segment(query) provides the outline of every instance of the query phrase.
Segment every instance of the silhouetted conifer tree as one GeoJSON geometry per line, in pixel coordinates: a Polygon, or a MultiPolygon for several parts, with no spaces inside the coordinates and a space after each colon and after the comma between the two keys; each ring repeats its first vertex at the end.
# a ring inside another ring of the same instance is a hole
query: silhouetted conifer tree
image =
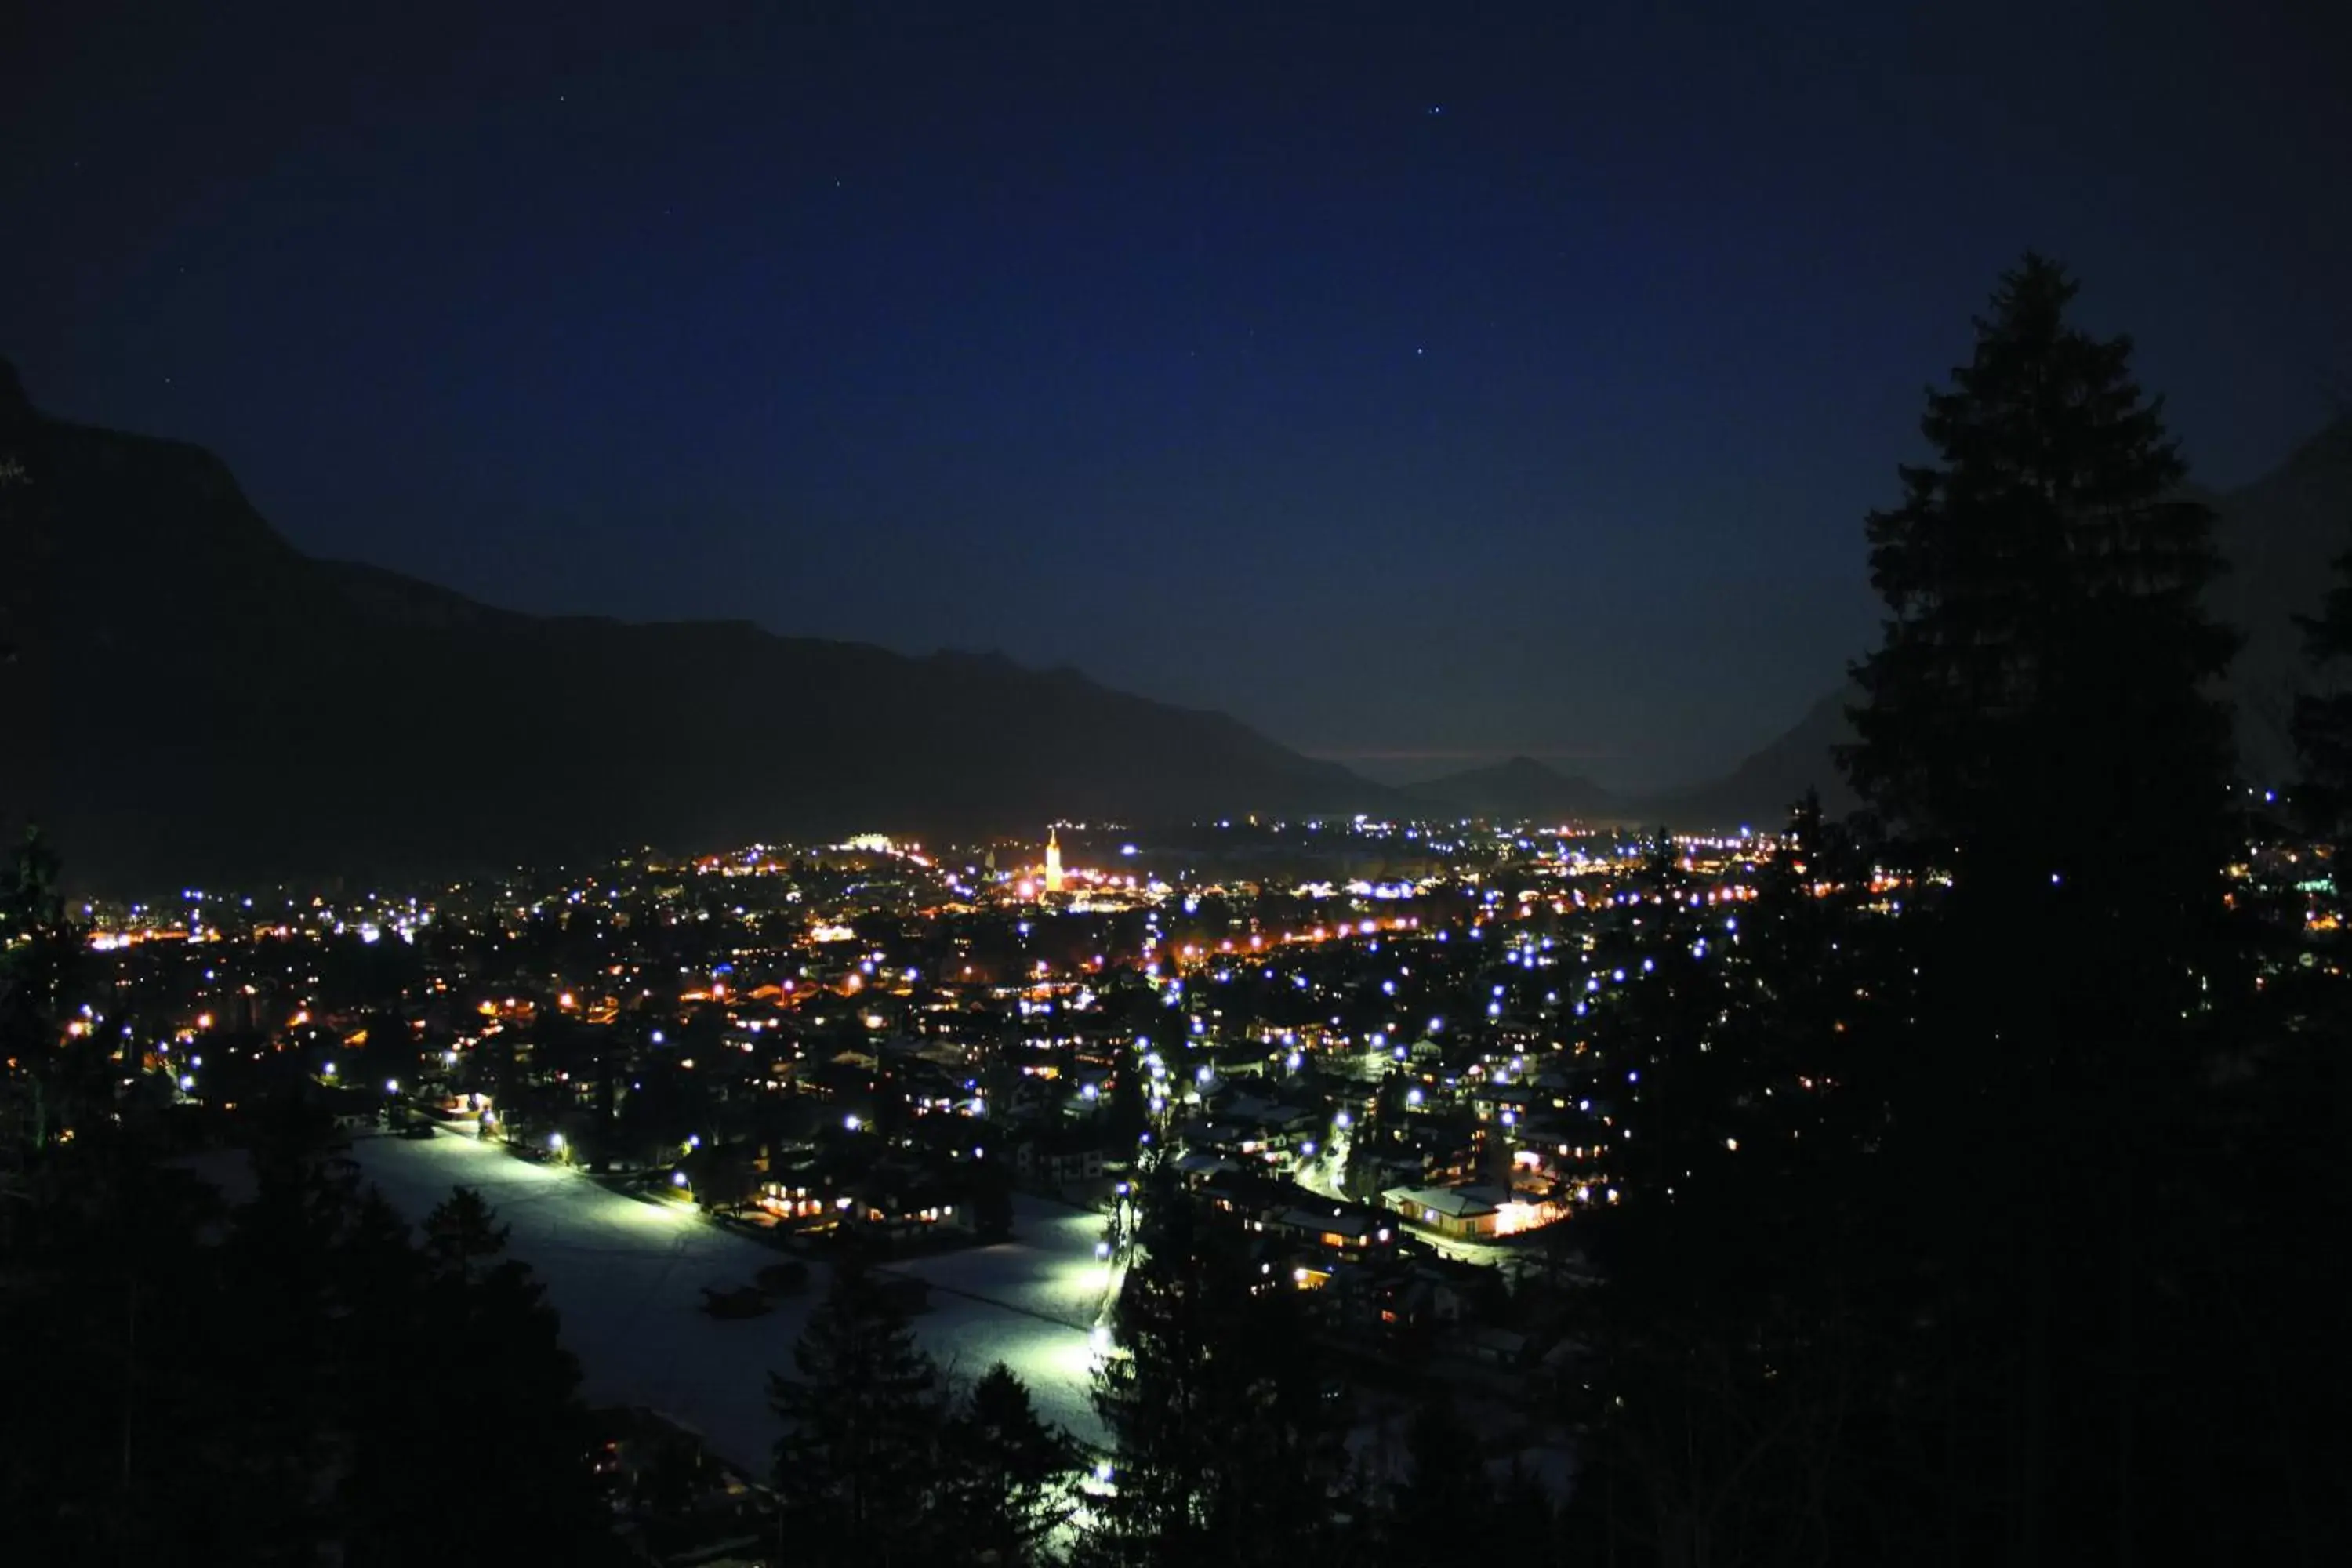
{"type": "Polygon", "coordinates": [[[494,1214],[477,1189],[460,1185],[428,1215],[423,1226],[425,1249],[439,1272],[471,1279],[477,1260],[494,1258],[503,1251],[509,1234],[508,1227],[496,1225],[494,1214]]]}
{"type": "Polygon", "coordinates": [[[422,1270],[401,1226],[370,1194],[361,1200],[343,1243],[349,1352],[340,1380],[350,1389],[349,1441],[355,1458],[347,1503],[356,1522],[343,1549],[349,1563],[394,1565],[455,1554],[483,1561],[614,1559],[621,1555],[605,1527],[588,1460],[593,1433],[577,1394],[579,1367],[559,1342],[559,1322],[527,1265],[501,1256],[507,1233],[493,1212],[459,1188],[436,1216],[456,1206],[479,1210],[422,1270]],[[450,1513],[420,1503],[446,1500],[450,1513]]]}
{"type": "Polygon", "coordinates": [[[1289,1280],[1270,1280],[1251,1266],[1235,1232],[1212,1222],[1179,1187],[1171,1165],[1153,1160],[1139,1178],[1133,1257],[1111,1318],[1117,1350],[1097,1368],[1093,1401],[1111,1436],[1115,1469],[1108,1494],[1089,1503],[1097,1522],[1086,1544],[1086,1561],[1097,1563],[1201,1565],[1290,1562],[1329,1540],[1345,1511],[1346,1460],[1334,1415],[1319,1396],[1313,1356],[1289,1280]]]}
{"type": "Polygon", "coordinates": [[[1808,802],[1801,804],[1752,902],[1669,917],[1643,973],[1613,991],[1592,1026],[1610,1118],[1591,1131],[1607,1144],[1607,1177],[1622,1195],[1576,1222],[1603,1282],[1580,1295],[1591,1348],[1588,1443],[1574,1500],[1575,1532],[1599,1551],[1641,1550],[1668,1563],[1822,1561],[1833,1537],[1823,1500],[1835,1488],[1846,1503],[1865,1491],[1844,1428],[1874,1363],[1861,1302],[1880,1254],[1860,1233],[1856,1197],[1875,1174],[1864,1156],[1876,1121],[1852,1077],[1849,1044],[1873,1013],[1853,908],[1866,888],[1808,802]]]}
{"type": "MultiPolygon", "coordinates": [[[[2031,255],[2004,278],[1949,390],[1930,393],[1924,427],[1936,460],[1903,470],[1904,502],[1868,520],[1874,581],[1888,608],[1881,647],[1853,672],[1864,693],[1845,763],[1915,869],[1948,872],[1951,890],[1907,916],[1920,976],[1915,1026],[1882,1042],[1889,1130],[1874,1168],[1896,1239],[1915,1251],[1909,1320],[1887,1412],[1917,1457],[1904,1482],[1936,1499],[1938,1514],[1907,1521],[1914,1542],[1975,1562],[2124,1560],[2162,1547],[2180,1497],[2168,1479],[2196,1447],[2152,1395],[2179,1376],[2178,1351],[2159,1351],[2168,1277],[2189,1258],[2169,1215],[2187,1187],[2179,1142],[2200,1096],[2199,1037],[2242,990],[2223,917],[2220,869],[2233,849],[2228,712],[2210,693],[2233,646],[2200,600],[2220,568],[2210,510],[2180,490],[2186,468],[2154,403],[2130,379],[2130,340],[2095,338],[2068,319],[2077,286],[2057,264],[2031,255]]],[[[1903,983],[1892,967],[1862,988],[1903,983]]]]}
{"type": "Polygon", "coordinates": [[[827,1297],[818,1304],[793,1351],[797,1377],[770,1373],[771,1403],[786,1426],[776,1445],[773,1478],[782,1508],[782,1527],[799,1562],[887,1566],[926,1561],[939,1549],[943,1441],[949,1395],[939,1367],[919,1348],[906,1321],[861,1267],[837,1264],[827,1297]]]}
{"type": "Polygon", "coordinates": [[[1853,671],[1866,697],[1851,713],[1861,740],[1844,757],[1856,784],[1895,826],[1948,860],[1973,896],[2010,899],[2068,878],[2107,908],[2137,907],[2136,924],[2207,919],[2213,870],[2231,844],[2223,800],[2231,758],[2226,711],[2207,691],[2230,659],[2234,638],[2205,616],[2200,596],[2221,569],[2210,508],[2180,492],[2187,468],[2162,426],[2160,400],[2147,400],[2129,377],[2130,339],[2095,339],[2066,319],[2077,287],[2060,266],[2030,254],[2003,281],[1950,390],[1931,393],[1922,427],[1939,460],[1903,468],[1904,503],[1868,519],[1873,581],[1888,608],[1881,647],[1853,671]]]}
{"type": "Polygon", "coordinates": [[[1071,1491],[1080,1454],[1068,1435],[1038,1416],[1027,1388],[1004,1363],[994,1363],[961,1398],[946,1426],[942,1471],[946,1535],[959,1559],[1009,1568],[1044,1562],[1051,1534],[1069,1518],[1075,1505],[1071,1491]]]}

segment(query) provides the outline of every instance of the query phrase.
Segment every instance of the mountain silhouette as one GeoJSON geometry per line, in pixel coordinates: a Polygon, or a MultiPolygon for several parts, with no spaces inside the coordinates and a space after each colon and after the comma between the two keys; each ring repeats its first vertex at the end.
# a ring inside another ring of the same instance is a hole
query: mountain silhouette
{"type": "Polygon", "coordinates": [[[1567,775],[1527,756],[1514,756],[1500,763],[1467,770],[1406,786],[1402,792],[1427,808],[1494,820],[1522,820],[1554,825],[1613,821],[1620,814],[1623,803],[1585,777],[1567,775]]]}
{"type": "Polygon", "coordinates": [[[1810,789],[1819,793],[1824,812],[1835,817],[1849,813],[1861,804],[1834,762],[1834,748],[1855,738],[1844,709],[1858,694],[1845,689],[1821,698],[1795,725],[1742,760],[1726,775],[1697,786],[1666,793],[1627,803],[1627,814],[1637,823],[1663,825],[1680,829],[1718,829],[1748,825],[1760,830],[1776,829],[1785,822],[1790,806],[1810,789]]]}
{"type": "Polygon", "coordinates": [[[684,851],[869,829],[932,836],[1039,826],[1049,818],[1167,822],[1224,814],[1394,810],[1400,797],[1335,765],[1292,752],[1230,718],[1112,691],[1068,669],[1036,673],[994,655],[906,656],[869,645],[778,636],[740,621],[645,624],[509,612],[389,571],[303,555],[257,515],[216,456],[178,442],[75,425],[38,414],[0,363],[0,814],[47,826],[80,881],[149,886],[329,872],[360,877],[598,857],[646,843],[684,851]]]}
{"type": "Polygon", "coordinates": [[[2217,537],[2231,570],[2216,584],[2209,599],[2213,614],[2245,637],[2229,677],[2229,693],[2236,706],[2236,732],[2242,771],[2250,781],[2271,786],[2292,779],[2299,773],[2288,725],[2295,698],[2323,679],[2307,659],[2297,617],[2315,615],[2335,578],[2333,562],[2352,546],[2352,415],[2344,416],[2301,446],[2280,468],[2243,488],[2211,500],[2221,516],[2217,537]]]}
{"type": "MultiPolygon", "coordinates": [[[[598,857],[647,842],[682,850],[873,829],[929,836],[1030,828],[1049,817],[1168,822],[1235,813],[1441,812],[1498,818],[1710,827],[1775,824],[1810,786],[1833,815],[1855,805],[1832,752],[1853,737],[1841,689],[1721,778],[1677,792],[1623,797],[1524,757],[1391,791],[1275,743],[1233,719],[1111,691],[1073,670],[1032,671],[996,653],[906,656],[870,645],[778,636],[745,622],[635,623],[513,612],[381,568],[303,555],[257,514],[219,458],[184,443],[76,425],[38,414],[0,360],[0,817],[41,820],[82,882],[142,886],[329,872],[361,877],[598,857]]],[[[2294,617],[2315,610],[2352,531],[2352,416],[2324,429],[2269,476],[2211,500],[2229,571],[2211,593],[2213,613],[2246,637],[2229,679],[2243,772],[2263,783],[2294,776],[2286,715],[2312,681],[2294,617]]]]}

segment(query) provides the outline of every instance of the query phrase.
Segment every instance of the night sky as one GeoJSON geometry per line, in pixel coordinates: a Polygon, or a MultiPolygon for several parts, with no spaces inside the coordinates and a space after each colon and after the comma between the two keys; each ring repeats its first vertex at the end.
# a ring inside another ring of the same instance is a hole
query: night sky
{"type": "Polygon", "coordinates": [[[226,456],[265,515],[305,550],[389,565],[513,607],[646,618],[721,616],[903,648],[982,647],[1244,717],[1280,740],[1397,779],[1521,751],[1629,786],[1704,775],[1786,727],[1874,637],[1860,526],[1916,456],[1920,390],[1969,352],[1968,316],[2029,244],[2076,268],[2092,326],[2132,331],[2201,480],[2240,484],[2280,460],[2352,385],[2352,80],[2339,6],[2189,4],[1381,5],[703,4],[131,5],[69,0],[0,26],[0,339],[37,401],[65,416],[198,440],[226,456]]]}

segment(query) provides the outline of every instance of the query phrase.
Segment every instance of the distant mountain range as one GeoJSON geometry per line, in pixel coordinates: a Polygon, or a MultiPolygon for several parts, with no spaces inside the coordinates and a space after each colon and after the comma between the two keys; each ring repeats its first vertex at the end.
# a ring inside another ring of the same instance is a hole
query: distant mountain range
{"type": "Polygon", "coordinates": [[[2334,578],[2333,562],[2352,545],[2352,415],[2346,415],[2303,445],[2278,469],[2242,489],[2206,498],[2220,513],[2219,542],[2231,570],[2215,584],[2209,602],[2216,617],[2240,630],[2246,637],[2230,675],[2228,691],[2235,706],[2241,766],[2251,780],[2267,784],[2293,779],[2297,765],[2288,726],[2294,698],[2315,685],[2296,617],[2315,615],[2334,578]]]}
{"type": "Polygon", "coordinates": [[[37,414],[0,361],[0,458],[19,465],[0,484],[0,816],[36,816],[52,831],[79,881],[142,886],[330,870],[362,876],[600,856],[650,842],[680,850],[865,829],[929,835],[1027,828],[1054,818],[1163,821],[1232,813],[1393,812],[1402,797],[1344,769],[1287,750],[1234,720],[1111,691],[1072,671],[1034,672],[995,655],[904,656],[870,645],[778,637],[742,622],[648,624],[520,615],[384,570],[304,556],[256,513],[220,459],[194,446],[68,424],[37,414]]]}
{"type": "MultiPolygon", "coordinates": [[[[2219,513],[2218,539],[2230,569],[2209,596],[2212,615],[2245,637],[2225,687],[2235,710],[2241,770],[2248,779],[2267,784],[2292,780],[2297,769],[2288,723],[2295,696],[2314,684],[2294,617],[2315,613],[2332,578],[2332,561],[2352,544],[2352,418],[2345,416],[2303,445],[2277,470],[2235,491],[2200,493],[2219,513]]],[[[1450,806],[1464,813],[1685,828],[1777,824],[1809,787],[1819,791],[1825,812],[1841,816],[1859,805],[1834,760],[1834,750],[1855,738],[1844,710],[1857,694],[1844,688],[1823,696],[1792,726],[1718,780],[1693,788],[1638,797],[1614,795],[1584,779],[1565,776],[1527,757],[1405,787],[1408,795],[1431,806],[1450,806]]]]}
{"type": "Polygon", "coordinates": [[[1427,809],[1496,819],[1520,819],[1549,825],[1613,821],[1627,805],[1586,777],[1565,775],[1531,757],[1515,756],[1500,763],[1476,768],[1404,786],[1404,793],[1427,809]]]}
{"type": "MultiPolygon", "coordinates": [[[[256,513],[220,459],[194,446],[69,424],[37,414],[0,361],[0,819],[35,816],[52,829],[79,879],[114,887],[334,871],[359,877],[600,856],[647,842],[682,850],[871,828],[928,836],[1029,829],[1051,818],[1171,821],[1231,814],[1428,813],[1685,827],[1772,824],[1810,786],[1834,814],[1854,805],[1831,752],[1852,735],[1836,692],[1719,780],[1675,793],[1623,797],[1524,757],[1393,791],[1283,747],[1231,718],[1114,692],[1070,670],[1031,671],[998,655],[905,656],[869,645],[781,637],[740,621],[648,624],[520,615],[386,570],[302,555],[256,513]]],[[[2292,616],[2315,609],[2352,525],[2352,418],[2337,422],[2262,481],[2212,499],[2232,571],[2214,593],[2215,613],[2249,634],[2230,681],[2249,776],[2291,776],[2286,716],[2307,679],[2292,616]]]]}
{"type": "Polygon", "coordinates": [[[1843,816],[1860,804],[1834,761],[1833,749],[1853,738],[1844,710],[1852,695],[1842,689],[1820,699],[1794,726],[1741,761],[1727,775],[1698,787],[1649,797],[1635,805],[1635,820],[1679,828],[1713,828],[1746,825],[1760,828],[1778,827],[1809,788],[1818,792],[1824,811],[1832,816],[1843,816]]]}
{"type": "Polygon", "coordinates": [[[1840,692],[1821,700],[1797,724],[1717,780],[1685,789],[1644,795],[1617,795],[1580,775],[1567,775],[1525,756],[1406,786],[1403,793],[1427,809],[1496,818],[1517,818],[1542,824],[1689,828],[1777,826],[1809,788],[1819,791],[1825,811],[1841,816],[1859,804],[1833,763],[1832,748],[1852,737],[1843,710],[1847,696],[1840,692]]]}

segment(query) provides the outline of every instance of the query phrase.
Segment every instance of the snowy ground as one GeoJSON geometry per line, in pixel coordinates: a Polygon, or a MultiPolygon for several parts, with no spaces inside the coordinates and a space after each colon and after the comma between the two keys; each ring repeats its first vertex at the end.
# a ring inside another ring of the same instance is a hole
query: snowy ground
{"type": "Polygon", "coordinates": [[[1111,1279],[1109,1266],[1097,1257],[1097,1247],[1105,1234],[1105,1215],[1020,1194],[1015,1196],[1015,1233],[1010,1241],[984,1247],[968,1248],[893,1265],[893,1270],[930,1280],[936,1303],[947,1290],[974,1296],[1086,1331],[1100,1321],[1111,1279]]]}
{"type": "MultiPolygon", "coordinates": [[[[816,1267],[808,1294],[781,1300],[766,1317],[717,1321],[699,1311],[700,1286],[741,1284],[780,1254],[680,1209],[654,1205],[612,1193],[570,1170],[525,1162],[470,1138],[446,1132],[429,1141],[362,1136],[351,1149],[366,1175],[411,1222],[420,1220],[458,1184],[477,1187],[511,1229],[508,1255],[530,1264],[562,1320],[562,1340],[580,1360],[591,1403],[650,1405],[698,1430],[722,1458],[763,1473],[778,1424],[766,1405],[766,1372],[792,1369],[791,1348],[826,1279],[816,1267]]],[[[1092,1355],[1088,1336],[1106,1287],[1106,1268],[1094,1256],[1101,1218],[1052,1203],[1017,1199],[1015,1239],[894,1266],[932,1282],[931,1310],[914,1320],[924,1348],[958,1375],[971,1378],[1003,1359],[1028,1384],[1042,1413],[1092,1443],[1102,1434],[1086,1396],[1092,1355]]]]}

